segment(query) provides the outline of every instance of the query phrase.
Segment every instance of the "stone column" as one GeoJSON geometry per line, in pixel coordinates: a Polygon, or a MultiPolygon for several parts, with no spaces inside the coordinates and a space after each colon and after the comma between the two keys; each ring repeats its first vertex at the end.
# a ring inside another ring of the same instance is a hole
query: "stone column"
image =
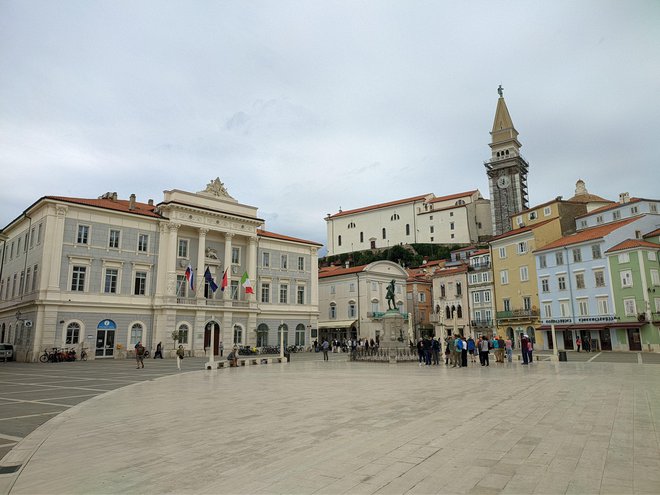
{"type": "Polygon", "coordinates": [[[256,295],[258,288],[256,273],[257,273],[257,237],[250,237],[248,241],[248,254],[246,262],[246,266],[247,272],[253,288],[254,294],[250,295],[246,295],[246,300],[250,301],[252,302],[256,300],[256,295]]]}
{"type": "Polygon", "coordinates": [[[195,290],[197,299],[204,299],[204,281],[205,261],[206,235],[209,229],[201,228],[199,229],[198,242],[197,265],[196,285],[195,290]]]}
{"type": "Polygon", "coordinates": [[[220,274],[219,275],[219,279],[220,285],[222,282],[222,277],[225,270],[227,270],[228,286],[225,290],[222,296],[223,300],[229,300],[231,297],[231,284],[229,281],[231,278],[231,267],[232,245],[232,239],[234,235],[233,233],[228,233],[228,231],[225,235],[224,258],[224,263],[220,274]]]}
{"type": "MultiPolygon", "coordinates": [[[[66,217],[68,210],[67,205],[55,205],[55,216],[52,220],[50,213],[45,225],[44,246],[52,246],[52,249],[44,249],[44,253],[41,270],[42,275],[39,281],[39,289],[45,288],[50,291],[60,291],[60,278],[62,259],[62,248],[64,240],[64,229],[66,217]],[[47,285],[42,282],[47,279],[47,285]]],[[[70,280],[65,281],[65,288],[70,284],[70,280]]]]}
{"type": "Polygon", "coordinates": [[[180,228],[180,224],[172,223],[168,223],[169,232],[167,257],[164,261],[167,265],[167,296],[176,296],[176,271],[177,251],[178,229],[180,228]]]}

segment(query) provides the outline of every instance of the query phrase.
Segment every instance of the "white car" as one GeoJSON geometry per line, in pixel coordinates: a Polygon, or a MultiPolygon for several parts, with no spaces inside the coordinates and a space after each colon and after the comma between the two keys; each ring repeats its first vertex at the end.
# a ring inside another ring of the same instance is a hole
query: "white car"
{"type": "Polygon", "coordinates": [[[13,361],[14,359],[14,355],[13,346],[12,344],[4,343],[0,343],[0,360],[7,361],[13,361]]]}

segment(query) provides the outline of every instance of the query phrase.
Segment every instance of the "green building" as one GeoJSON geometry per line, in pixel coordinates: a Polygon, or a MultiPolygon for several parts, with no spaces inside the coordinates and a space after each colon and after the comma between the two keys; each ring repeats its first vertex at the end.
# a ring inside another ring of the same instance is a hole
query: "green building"
{"type": "Polygon", "coordinates": [[[615,313],[620,322],[630,323],[630,327],[617,329],[617,340],[622,341],[628,340],[631,350],[660,352],[660,228],[639,238],[625,240],[606,251],[610,270],[615,313]]]}

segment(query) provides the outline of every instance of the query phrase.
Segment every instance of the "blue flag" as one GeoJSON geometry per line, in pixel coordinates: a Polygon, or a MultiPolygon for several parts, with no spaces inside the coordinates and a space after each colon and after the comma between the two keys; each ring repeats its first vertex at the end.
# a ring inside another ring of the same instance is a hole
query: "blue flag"
{"type": "Polygon", "coordinates": [[[204,275],[205,280],[207,281],[212,292],[214,292],[219,288],[213,279],[213,278],[208,267],[207,267],[205,272],[204,275]]]}

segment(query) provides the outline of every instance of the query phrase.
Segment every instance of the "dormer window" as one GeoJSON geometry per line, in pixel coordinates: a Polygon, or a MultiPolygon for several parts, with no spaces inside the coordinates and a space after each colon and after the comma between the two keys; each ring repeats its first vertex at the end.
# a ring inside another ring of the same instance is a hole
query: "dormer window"
{"type": "Polygon", "coordinates": [[[455,205],[460,206],[460,205],[464,205],[466,204],[464,200],[460,199],[456,201],[455,205]]]}
{"type": "Polygon", "coordinates": [[[353,222],[351,222],[349,223],[347,228],[350,229],[357,227],[355,226],[357,225],[353,222]]]}
{"type": "Polygon", "coordinates": [[[396,213],[394,213],[391,217],[391,221],[395,221],[400,219],[400,216],[396,213]]]}

